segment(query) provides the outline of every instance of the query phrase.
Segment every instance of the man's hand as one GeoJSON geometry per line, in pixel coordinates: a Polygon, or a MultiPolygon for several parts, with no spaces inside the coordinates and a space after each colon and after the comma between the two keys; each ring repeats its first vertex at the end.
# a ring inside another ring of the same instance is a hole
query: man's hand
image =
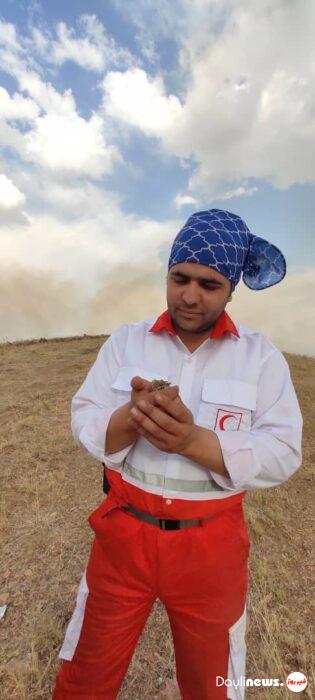
{"type": "MultiPolygon", "coordinates": [[[[202,466],[230,479],[230,474],[226,469],[219,439],[215,432],[195,424],[192,413],[181,400],[178,392],[179,386],[165,388],[161,391],[147,392],[146,398],[140,398],[136,405],[130,408],[127,422],[138,434],[143,436],[152,444],[162,451],[180,454],[202,466]],[[165,392],[177,389],[177,395],[173,397],[167,396],[165,392]]],[[[151,383],[135,376],[132,381],[140,379],[148,385],[151,383]]]]}
{"type": "MultiPolygon", "coordinates": [[[[131,395],[131,401],[134,406],[137,406],[140,400],[143,399],[153,405],[154,405],[154,397],[156,393],[155,391],[149,391],[150,385],[151,387],[151,382],[139,376],[136,376],[132,378],[130,383],[132,388],[131,395]]],[[[179,387],[175,385],[166,387],[162,390],[164,394],[172,399],[177,397],[179,393],[179,387]]]]}
{"type": "Polygon", "coordinates": [[[194,438],[196,428],[191,411],[187,408],[178,395],[173,398],[166,395],[166,388],[161,391],[149,393],[151,400],[140,398],[136,405],[131,408],[127,422],[133,427],[150,442],[158,448],[163,451],[180,454],[194,438]]]}
{"type": "MultiPolygon", "coordinates": [[[[128,423],[128,418],[130,410],[133,406],[137,406],[142,397],[148,403],[153,404],[155,393],[154,391],[149,391],[152,383],[138,376],[134,376],[131,381],[131,399],[126,403],[118,408],[113,412],[107,427],[105,443],[105,453],[109,455],[123,449],[127,446],[134,443],[141,435],[138,431],[132,424],[128,423]]],[[[178,394],[179,386],[167,386],[163,391],[168,393],[169,396],[175,398],[178,394]]],[[[136,428],[139,426],[136,423],[136,428]]]]}

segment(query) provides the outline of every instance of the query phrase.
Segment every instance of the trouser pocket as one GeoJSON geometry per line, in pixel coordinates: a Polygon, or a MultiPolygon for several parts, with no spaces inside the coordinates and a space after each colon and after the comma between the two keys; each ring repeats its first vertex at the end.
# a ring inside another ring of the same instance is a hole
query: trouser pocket
{"type": "Polygon", "coordinates": [[[107,498],[89,515],[88,520],[90,526],[96,535],[102,535],[106,528],[107,524],[107,520],[110,513],[115,510],[120,510],[123,505],[127,505],[127,501],[121,498],[115,496],[111,489],[111,491],[107,498]]]}

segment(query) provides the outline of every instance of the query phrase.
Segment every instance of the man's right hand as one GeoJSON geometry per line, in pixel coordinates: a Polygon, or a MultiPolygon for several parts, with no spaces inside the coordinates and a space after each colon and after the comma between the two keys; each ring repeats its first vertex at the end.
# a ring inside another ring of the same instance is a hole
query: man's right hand
{"type": "MultiPolygon", "coordinates": [[[[151,382],[138,376],[134,376],[131,381],[131,398],[127,403],[117,408],[113,413],[108,424],[105,441],[105,450],[108,455],[121,450],[139,437],[139,432],[131,425],[131,421],[129,414],[131,407],[137,405],[138,401],[143,398],[147,401],[154,405],[154,401],[155,391],[149,391],[151,382]]],[[[179,386],[168,386],[161,391],[174,400],[179,394],[179,386]]]]}
{"type": "MultiPolygon", "coordinates": [[[[131,401],[133,405],[136,405],[140,399],[144,399],[153,404],[154,397],[155,391],[149,391],[150,385],[151,387],[151,382],[139,376],[136,376],[132,378],[130,383],[132,388],[131,395],[131,401]]],[[[163,393],[169,397],[169,398],[174,399],[178,396],[179,392],[179,386],[168,386],[162,389],[163,393]]]]}

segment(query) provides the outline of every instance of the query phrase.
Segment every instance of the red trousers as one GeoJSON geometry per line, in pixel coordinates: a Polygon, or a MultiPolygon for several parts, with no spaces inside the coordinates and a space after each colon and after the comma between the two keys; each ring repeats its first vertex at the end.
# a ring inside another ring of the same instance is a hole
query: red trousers
{"type": "Polygon", "coordinates": [[[63,646],[59,655],[63,660],[57,676],[52,700],[116,700],[137,643],[156,598],[165,605],[171,626],[175,653],[177,679],[183,700],[239,700],[245,696],[236,681],[245,675],[245,662],[246,652],[245,635],[249,542],[241,501],[199,525],[173,531],[164,531],[125,512],[109,498],[90,516],[89,521],[95,533],[87,567],[80,584],[75,610],[68,626],[63,646]],[[225,679],[233,680],[233,687],[225,683],[225,679]]]}

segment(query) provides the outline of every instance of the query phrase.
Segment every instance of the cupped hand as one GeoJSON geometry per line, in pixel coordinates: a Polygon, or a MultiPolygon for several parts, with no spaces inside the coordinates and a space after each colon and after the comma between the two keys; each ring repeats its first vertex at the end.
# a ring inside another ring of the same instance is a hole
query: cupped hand
{"type": "MultiPolygon", "coordinates": [[[[132,378],[130,383],[132,388],[131,395],[131,401],[133,405],[137,405],[141,399],[148,401],[150,404],[154,405],[154,398],[157,391],[149,391],[150,385],[151,387],[151,382],[137,375],[132,378]]],[[[171,399],[175,399],[179,394],[179,387],[176,385],[172,386],[168,386],[160,390],[164,394],[171,399]]]]}
{"type": "Polygon", "coordinates": [[[152,392],[154,400],[140,399],[136,406],[131,407],[127,421],[137,432],[162,451],[178,453],[179,454],[185,450],[191,441],[195,440],[196,429],[192,412],[188,408],[182,401],[178,394],[174,399],[164,395],[165,390],[161,391],[152,392]]]}

